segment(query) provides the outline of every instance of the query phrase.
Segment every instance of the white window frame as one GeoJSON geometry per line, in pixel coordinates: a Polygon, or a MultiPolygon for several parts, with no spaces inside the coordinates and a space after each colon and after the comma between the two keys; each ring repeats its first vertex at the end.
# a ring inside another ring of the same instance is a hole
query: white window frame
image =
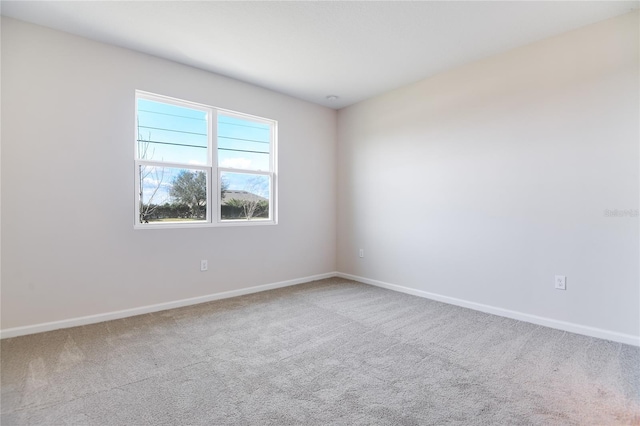
{"type": "Polygon", "coordinates": [[[157,229],[209,227],[277,225],[277,219],[277,121],[265,118],[243,113],[147,92],[136,90],[135,95],[134,156],[134,180],[135,184],[134,201],[134,229],[157,229]],[[205,112],[208,118],[207,129],[207,164],[203,165],[155,160],[139,159],[138,108],[138,99],[142,99],[169,104],[205,112]],[[145,166],[179,168],[206,172],[207,178],[207,200],[206,219],[202,221],[184,222],[140,223],[140,166],[145,166]],[[269,125],[271,130],[269,149],[269,171],[264,171],[236,168],[218,167],[218,137],[217,126],[219,113],[225,115],[257,122],[269,125]],[[269,219],[231,219],[223,220],[221,216],[221,207],[222,203],[221,190],[222,181],[220,176],[224,172],[247,174],[266,176],[270,177],[269,198],[269,219]],[[212,192],[215,187],[217,193],[216,197],[212,192]]]}

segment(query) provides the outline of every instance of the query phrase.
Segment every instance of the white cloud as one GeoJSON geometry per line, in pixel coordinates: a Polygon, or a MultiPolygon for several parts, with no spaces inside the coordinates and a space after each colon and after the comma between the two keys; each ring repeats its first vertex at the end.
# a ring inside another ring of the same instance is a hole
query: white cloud
{"type": "Polygon", "coordinates": [[[251,160],[246,158],[231,158],[229,159],[222,160],[221,167],[247,169],[251,168],[251,160]]]}

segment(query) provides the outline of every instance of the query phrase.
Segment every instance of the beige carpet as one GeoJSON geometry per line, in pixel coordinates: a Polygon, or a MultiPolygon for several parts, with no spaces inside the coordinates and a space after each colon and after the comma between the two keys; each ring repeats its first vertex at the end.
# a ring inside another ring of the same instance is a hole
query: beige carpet
{"type": "Polygon", "coordinates": [[[336,278],[247,296],[109,322],[1,341],[1,425],[118,425],[326,425],[597,425],[640,424],[640,349],[498,317],[336,278]]]}

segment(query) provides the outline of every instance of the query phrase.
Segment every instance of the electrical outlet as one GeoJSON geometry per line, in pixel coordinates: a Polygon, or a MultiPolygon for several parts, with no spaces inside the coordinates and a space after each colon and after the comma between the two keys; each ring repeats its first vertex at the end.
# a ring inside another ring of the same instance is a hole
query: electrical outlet
{"type": "Polygon", "coordinates": [[[200,270],[203,271],[207,271],[208,269],[208,261],[206,260],[201,260],[200,266],[200,270]]]}
{"type": "Polygon", "coordinates": [[[555,278],[555,289],[564,290],[566,290],[566,276],[558,275],[556,275],[555,278]]]}
{"type": "Polygon", "coordinates": [[[364,258],[364,251],[363,249],[359,249],[359,256],[360,258],[364,258]]]}

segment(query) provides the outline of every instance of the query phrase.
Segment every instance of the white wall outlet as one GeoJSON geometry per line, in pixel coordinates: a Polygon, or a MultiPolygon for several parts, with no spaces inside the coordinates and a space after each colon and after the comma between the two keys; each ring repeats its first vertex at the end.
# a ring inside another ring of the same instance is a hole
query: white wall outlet
{"type": "Polygon", "coordinates": [[[564,290],[566,290],[566,276],[558,275],[556,275],[555,278],[555,289],[564,290]]]}
{"type": "Polygon", "coordinates": [[[364,258],[364,249],[359,249],[359,256],[360,258],[364,258]]]}
{"type": "Polygon", "coordinates": [[[203,271],[207,271],[208,269],[208,261],[206,260],[201,260],[200,265],[200,270],[203,271]]]}

